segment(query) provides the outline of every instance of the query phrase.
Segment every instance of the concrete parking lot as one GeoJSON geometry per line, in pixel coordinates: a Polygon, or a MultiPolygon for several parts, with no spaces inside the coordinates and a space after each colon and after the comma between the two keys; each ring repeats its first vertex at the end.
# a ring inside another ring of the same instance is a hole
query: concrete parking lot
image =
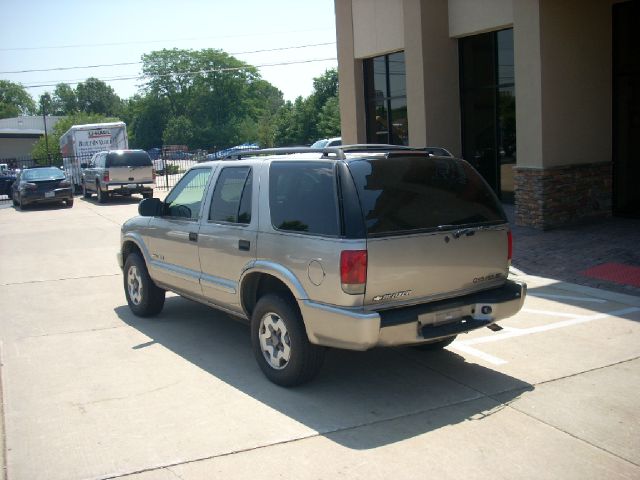
{"type": "Polygon", "coordinates": [[[307,386],[286,390],[265,380],[251,354],[247,327],[220,313],[177,296],[169,296],[163,313],[155,319],[139,319],[129,312],[122,289],[122,276],[115,259],[121,222],[136,213],[137,201],[124,199],[104,205],[78,198],[73,208],[41,207],[19,212],[10,207],[0,209],[0,341],[5,479],[76,479],[337,478],[433,478],[640,479],[640,298],[524,275],[530,290],[523,312],[501,323],[503,331],[481,330],[461,337],[443,352],[427,353],[409,349],[379,349],[364,353],[332,350],[318,379],[307,386]]]}

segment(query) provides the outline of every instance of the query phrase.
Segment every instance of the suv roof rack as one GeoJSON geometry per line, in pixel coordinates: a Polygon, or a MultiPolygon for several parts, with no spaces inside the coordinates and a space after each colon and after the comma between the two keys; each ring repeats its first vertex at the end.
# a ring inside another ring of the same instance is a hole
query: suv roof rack
{"type": "Polygon", "coordinates": [[[382,144],[355,144],[321,148],[301,147],[294,147],[274,148],[247,150],[240,152],[233,152],[220,160],[239,160],[248,156],[267,155],[278,155],[302,153],[322,153],[325,158],[332,154],[338,159],[342,160],[346,159],[346,153],[360,152],[364,153],[368,152],[379,153],[377,152],[396,151],[419,152],[431,154],[434,149],[443,150],[448,153],[448,151],[440,147],[429,147],[421,148],[398,145],[382,144]]]}

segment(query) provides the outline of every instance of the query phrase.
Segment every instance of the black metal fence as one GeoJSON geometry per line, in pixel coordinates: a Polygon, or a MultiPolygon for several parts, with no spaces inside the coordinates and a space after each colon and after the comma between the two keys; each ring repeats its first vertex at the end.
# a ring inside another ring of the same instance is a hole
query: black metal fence
{"type": "MultiPolygon", "coordinates": [[[[91,155],[79,157],[63,158],[58,154],[43,158],[29,156],[0,159],[0,204],[11,202],[11,187],[15,180],[17,174],[21,169],[37,166],[56,166],[64,169],[67,177],[76,187],[80,188],[82,171],[81,165],[88,164],[91,159],[91,155]]],[[[204,150],[192,151],[164,149],[156,152],[150,152],[155,173],[155,188],[164,191],[170,190],[190,167],[200,162],[207,161],[219,158],[219,153],[210,153],[204,150]]],[[[79,188],[75,193],[79,193],[79,188]]]]}

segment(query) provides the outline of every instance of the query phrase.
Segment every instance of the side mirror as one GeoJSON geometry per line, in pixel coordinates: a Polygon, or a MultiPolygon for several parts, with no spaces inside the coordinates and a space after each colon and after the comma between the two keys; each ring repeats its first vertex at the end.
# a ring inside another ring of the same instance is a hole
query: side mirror
{"type": "Polygon", "coordinates": [[[80,168],[84,169],[88,168],[88,164],[86,163],[81,163],[80,166],[80,168]]]}
{"type": "Polygon", "coordinates": [[[138,210],[139,215],[144,217],[159,216],[163,215],[164,207],[164,202],[157,198],[148,198],[144,199],[139,203],[138,210]]]}

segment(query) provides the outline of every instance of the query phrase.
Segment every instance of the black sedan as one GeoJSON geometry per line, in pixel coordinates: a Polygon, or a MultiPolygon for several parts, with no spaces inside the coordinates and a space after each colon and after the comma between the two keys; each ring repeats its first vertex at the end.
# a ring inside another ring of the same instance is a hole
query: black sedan
{"type": "Polygon", "coordinates": [[[56,167],[36,167],[22,170],[18,175],[12,187],[12,197],[14,206],[20,209],[27,205],[35,203],[48,203],[64,201],[67,207],[72,207],[74,199],[70,183],[66,179],[63,171],[56,167]]]}

